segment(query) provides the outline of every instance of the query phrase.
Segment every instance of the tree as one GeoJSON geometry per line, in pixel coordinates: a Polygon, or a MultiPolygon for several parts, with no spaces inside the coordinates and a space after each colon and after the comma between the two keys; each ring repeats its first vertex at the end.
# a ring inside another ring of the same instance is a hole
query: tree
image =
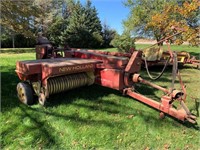
{"type": "Polygon", "coordinates": [[[103,42],[102,35],[101,30],[102,32],[102,27],[99,17],[98,19],[98,14],[96,8],[92,6],[92,4],[90,0],[87,0],[86,4],[84,8],[85,10],[86,18],[85,22],[87,29],[88,30],[90,35],[90,39],[87,41],[89,42],[88,45],[90,47],[95,47],[97,48],[101,46],[103,42]]]}
{"type": "Polygon", "coordinates": [[[85,1],[87,2],[83,6],[79,0],[30,0],[25,1],[23,0],[4,0],[0,2],[2,10],[1,19],[1,26],[6,32],[0,36],[4,43],[5,42],[4,46],[10,45],[12,44],[14,48],[15,45],[20,46],[22,42],[26,47],[29,42],[31,47],[32,46],[38,31],[41,32],[55,44],[58,45],[69,43],[68,44],[73,47],[79,47],[96,48],[101,46],[103,42],[102,33],[102,28],[101,23],[98,17],[98,14],[96,9],[92,4],[90,0],[85,1]],[[23,38],[23,42],[19,41],[23,38]],[[16,44],[15,42],[21,42],[16,44]]]}
{"type": "MultiPolygon", "coordinates": [[[[139,0],[133,1],[127,0],[127,3],[126,1],[125,6],[129,7],[130,11],[130,14],[127,20],[124,21],[125,28],[133,33],[133,32],[140,36],[150,36],[154,35],[151,30],[146,30],[146,26],[149,21],[150,17],[151,19],[151,14],[154,12],[161,13],[162,9],[163,9],[164,5],[166,2],[166,0],[139,0]]],[[[158,38],[160,37],[155,37],[158,38]]]]}
{"type": "Polygon", "coordinates": [[[17,0],[19,1],[9,0],[4,0],[0,2],[1,8],[1,16],[0,23],[4,28],[8,29],[13,32],[22,34],[27,37],[31,37],[33,36],[32,31],[34,27],[33,23],[32,25],[33,18],[38,16],[39,9],[33,4],[33,1],[23,1],[17,0]]]}
{"type": "Polygon", "coordinates": [[[67,21],[63,19],[64,18],[57,16],[59,17],[55,17],[52,22],[52,24],[48,27],[47,32],[47,34],[46,34],[49,40],[54,44],[58,46],[61,45],[61,41],[60,39],[62,35],[63,30],[64,31],[66,24],[67,26],[67,21]]]}
{"type": "Polygon", "coordinates": [[[102,47],[107,47],[105,48],[110,47],[112,46],[110,44],[111,42],[114,38],[117,33],[115,30],[111,29],[110,28],[105,22],[103,25],[102,33],[103,39],[103,43],[102,47]]]}
{"type": "Polygon", "coordinates": [[[56,19],[54,18],[62,16],[62,7],[65,2],[65,0],[34,0],[34,3],[40,11],[39,15],[36,17],[35,18],[35,25],[37,29],[37,31],[43,32],[46,36],[48,31],[47,31],[52,24],[56,19]]]}
{"type": "Polygon", "coordinates": [[[62,35],[61,39],[63,44],[67,44],[72,47],[92,48],[99,47],[102,43],[103,42],[101,32],[102,29],[100,21],[97,15],[97,12],[95,8],[91,6],[91,2],[88,0],[85,6],[84,6],[78,1],[76,2],[72,0],[73,1],[68,2],[67,13],[66,12],[67,20],[68,24],[62,35]]]}
{"type": "Polygon", "coordinates": [[[3,28],[9,32],[8,35],[10,35],[12,38],[12,44],[14,48],[15,46],[15,35],[17,34],[21,34],[26,37],[31,38],[35,37],[33,35],[34,26],[33,21],[34,16],[35,17],[38,16],[39,9],[37,9],[33,3],[33,1],[23,1],[17,0],[19,1],[9,0],[4,0],[0,2],[1,11],[1,15],[0,22],[1,28],[3,28]]]}
{"type": "Polygon", "coordinates": [[[12,38],[11,40],[10,36],[11,38],[10,33],[6,28],[2,27],[1,28],[1,33],[0,40],[1,44],[0,45],[1,47],[0,48],[5,47],[9,47],[9,45],[12,45],[12,40],[11,42],[12,38]]]}
{"type": "Polygon", "coordinates": [[[68,7],[69,12],[68,21],[68,25],[67,27],[62,34],[62,35],[61,39],[63,44],[68,44],[72,47],[80,46],[81,47],[85,45],[84,40],[84,33],[86,37],[87,36],[86,27],[84,23],[85,19],[85,16],[83,14],[83,8],[80,2],[75,3],[73,0],[70,4],[71,7],[70,8],[68,7]]]}
{"type": "Polygon", "coordinates": [[[135,42],[133,38],[131,37],[130,32],[124,32],[122,35],[116,34],[114,38],[111,42],[111,45],[117,48],[119,50],[117,51],[124,52],[130,52],[131,48],[135,48],[135,46],[134,42],[135,42]]]}
{"type": "Polygon", "coordinates": [[[167,36],[170,31],[171,33],[171,26],[176,26],[180,28],[184,27],[187,32],[188,33],[183,33],[189,35],[184,37],[182,36],[179,37],[179,43],[181,43],[187,39],[188,39],[190,40],[188,41],[194,45],[198,44],[195,42],[197,38],[197,36],[193,34],[196,32],[196,25],[198,22],[197,20],[198,16],[199,8],[198,10],[199,4],[198,0],[182,1],[184,0],[175,1],[177,0],[140,0],[132,1],[128,0],[126,4],[131,10],[131,13],[128,19],[127,19],[124,23],[127,30],[135,32],[140,35],[151,36],[152,36],[158,41],[167,36]],[[189,37],[193,37],[192,39],[189,37]]]}
{"type": "MultiPolygon", "coordinates": [[[[32,47],[32,41],[31,43],[30,40],[34,41],[37,32],[42,31],[45,35],[51,29],[55,29],[57,22],[61,22],[56,20],[57,16],[61,16],[62,14],[62,4],[66,1],[64,0],[26,0],[28,1],[20,0],[4,0],[0,2],[1,6],[1,27],[5,29],[10,33],[6,34],[10,36],[13,42],[12,42],[13,47],[15,47],[15,42],[18,46],[22,44],[16,42],[20,40],[14,38],[21,37],[19,38],[23,37],[24,40],[31,44],[32,47]],[[53,23],[54,20],[56,23],[53,23]]],[[[51,35],[53,35],[53,30],[51,30],[51,35]]],[[[5,39],[4,37],[4,42],[6,42],[5,39]]]]}
{"type": "Polygon", "coordinates": [[[194,24],[198,23],[194,20],[189,18],[193,18],[194,12],[195,14],[198,10],[199,5],[198,0],[192,0],[190,3],[186,1],[187,2],[182,3],[182,5],[179,4],[175,5],[169,4],[164,6],[166,7],[163,8],[163,12],[159,14],[153,14],[151,19],[150,20],[147,24],[146,28],[149,29],[150,29],[155,33],[164,37],[170,36],[169,35],[172,27],[177,27],[184,31],[181,35],[177,36],[174,40],[177,44],[181,44],[185,41],[188,41],[192,46],[197,45],[199,44],[198,35],[199,28],[194,24]]]}

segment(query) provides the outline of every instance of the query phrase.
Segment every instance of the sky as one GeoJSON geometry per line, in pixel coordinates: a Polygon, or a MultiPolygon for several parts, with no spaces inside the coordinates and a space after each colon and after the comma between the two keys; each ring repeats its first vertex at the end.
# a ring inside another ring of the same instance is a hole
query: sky
{"type": "MultiPolygon", "coordinates": [[[[106,24],[110,26],[111,29],[115,29],[120,35],[123,31],[123,26],[122,21],[128,18],[129,10],[129,9],[124,6],[123,1],[125,0],[90,0],[92,1],[92,5],[97,9],[98,15],[102,23],[102,24],[106,22],[106,24]]],[[[86,1],[82,0],[83,3],[86,1]]]]}

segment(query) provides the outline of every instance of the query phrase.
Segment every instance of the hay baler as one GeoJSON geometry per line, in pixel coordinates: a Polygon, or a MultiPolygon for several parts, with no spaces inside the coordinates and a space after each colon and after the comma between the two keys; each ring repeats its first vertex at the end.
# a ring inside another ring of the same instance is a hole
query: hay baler
{"type": "Polygon", "coordinates": [[[92,50],[70,49],[53,49],[50,54],[47,53],[48,49],[45,45],[38,45],[36,48],[36,60],[20,61],[16,62],[16,72],[19,78],[22,82],[18,83],[17,88],[18,96],[21,102],[30,105],[34,103],[34,96],[37,96],[40,104],[44,105],[49,96],[53,94],[63,92],[83,86],[87,86],[95,84],[121,91],[122,95],[127,95],[158,110],[160,113],[160,117],[164,117],[165,113],[182,121],[188,121],[192,123],[196,123],[196,118],[189,110],[185,104],[184,98],[187,94],[185,92],[174,89],[170,89],[165,88],[143,79],[139,73],[141,68],[142,58],[142,51],[135,51],[131,53],[107,52],[92,50]],[[145,96],[136,92],[135,84],[144,84],[165,92],[161,98],[159,102],[145,96]],[[177,109],[172,105],[175,101],[179,101],[181,108],[177,109]]]}

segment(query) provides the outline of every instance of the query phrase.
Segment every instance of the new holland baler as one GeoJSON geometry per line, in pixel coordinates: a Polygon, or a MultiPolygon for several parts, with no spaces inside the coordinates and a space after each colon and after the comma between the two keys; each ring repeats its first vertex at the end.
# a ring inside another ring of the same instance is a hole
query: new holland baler
{"type": "MultiPolygon", "coordinates": [[[[188,121],[195,124],[196,122],[196,117],[190,112],[185,103],[186,96],[185,87],[178,72],[174,75],[178,76],[181,84],[182,90],[178,90],[173,88],[165,88],[143,79],[140,74],[140,72],[142,61],[142,51],[134,51],[129,53],[111,52],[107,52],[94,50],[72,49],[57,49],[52,47],[51,51],[49,53],[49,47],[42,45],[36,45],[36,60],[20,61],[16,62],[16,72],[21,82],[17,86],[17,91],[20,101],[28,105],[33,104],[36,96],[40,104],[44,105],[47,99],[53,94],[71,90],[84,86],[88,86],[95,84],[114,89],[120,91],[123,95],[127,95],[158,110],[160,113],[160,117],[164,117],[167,114],[182,121],[188,121]],[[159,101],[154,100],[136,92],[137,90],[135,84],[145,84],[146,86],[150,86],[159,90],[163,91],[164,94],[159,101]],[[175,101],[179,102],[181,107],[177,109],[172,105],[175,101]]],[[[172,54],[172,58],[177,55],[172,54]]]]}

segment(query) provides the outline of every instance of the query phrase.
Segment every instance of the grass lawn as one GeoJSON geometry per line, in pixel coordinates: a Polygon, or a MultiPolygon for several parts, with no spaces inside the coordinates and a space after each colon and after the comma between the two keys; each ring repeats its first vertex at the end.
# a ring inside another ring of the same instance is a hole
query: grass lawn
{"type": "MultiPolygon", "coordinates": [[[[46,107],[43,107],[38,104],[29,107],[20,103],[16,94],[16,86],[19,80],[15,72],[15,64],[17,60],[28,60],[35,59],[35,53],[30,50],[24,52],[8,51],[0,54],[1,68],[1,115],[0,119],[1,143],[1,149],[89,149],[142,149],[140,150],[158,149],[195,150],[200,149],[199,127],[194,127],[188,124],[184,124],[167,116],[164,120],[159,119],[159,112],[131,98],[124,96],[119,92],[114,90],[94,85],[77,89],[51,96],[46,107]]],[[[191,97],[200,98],[200,70],[195,69],[187,65],[180,70],[183,80],[187,86],[187,91],[188,95],[187,104],[194,114],[198,113],[195,108],[194,101],[191,97]]],[[[154,98],[160,97],[162,93],[146,86],[141,86],[137,86],[138,91],[149,97],[154,98]]],[[[171,82],[171,68],[168,68],[161,79],[155,83],[164,86],[170,86],[171,82]]],[[[199,56],[200,50],[191,48],[193,55],[199,56]]],[[[187,45],[173,50],[179,50],[190,51],[187,45]]],[[[145,70],[142,70],[141,73],[144,78],[148,79],[145,70]]],[[[139,48],[146,47],[146,45],[138,45],[139,48]]],[[[113,52],[116,49],[106,49],[113,52]]],[[[153,71],[158,72],[159,68],[153,71]]],[[[200,125],[200,120],[198,117],[198,122],[200,125]]]]}

